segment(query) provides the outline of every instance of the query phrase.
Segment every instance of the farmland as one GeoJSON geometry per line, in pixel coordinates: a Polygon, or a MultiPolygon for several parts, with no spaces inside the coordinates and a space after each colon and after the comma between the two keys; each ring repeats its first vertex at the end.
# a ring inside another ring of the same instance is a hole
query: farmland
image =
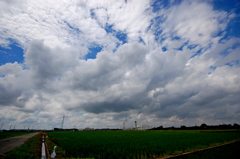
{"type": "Polygon", "coordinates": [[[48,132],[49,138],[52,142],[56,144],[65,150],[66,150],[68,157],[95,158],[154,158],[161,157],[169,155],[175,155],[194,150],[208,147],[235,140],[240,140],[240,131],[217,131],[213,132],[189,131],[174,131],[168,130],[170,131],[93,131],[71,132],[48,132]]]}

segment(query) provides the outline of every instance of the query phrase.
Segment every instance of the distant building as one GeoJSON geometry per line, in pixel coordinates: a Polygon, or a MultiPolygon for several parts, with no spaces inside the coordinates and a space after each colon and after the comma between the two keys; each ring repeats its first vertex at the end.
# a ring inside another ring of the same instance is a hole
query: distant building
{"type": "Polygon", "coordinates": [[[54,131],[78,131],[78,129],[76,128],[65,129],[59,128],[54,128],[54,131]]]}
{"type": "Polygon", "coordinates": [[[94,129],[89,127],[85,127],[87,128],[83,129],[83,131],[93,131],[94,129]]]}

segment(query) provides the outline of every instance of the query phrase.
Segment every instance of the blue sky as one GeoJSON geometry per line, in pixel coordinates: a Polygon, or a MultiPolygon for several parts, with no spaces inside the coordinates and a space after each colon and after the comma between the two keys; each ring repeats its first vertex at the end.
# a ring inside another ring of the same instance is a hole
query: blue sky
{"type": "MultiPolygon", "coordinates": [[[[6,47],[5,45],[1,46],[0,47],[0,64],[3,65],[7,63],[15,63],[13,62],[23,63],[24,59],[23,54],[24,56],[24,50],[20,45],[17,40],[13,39],[8,39],[9,43],[6,47]]],[[[211,4],[215,10],[223,10],[227,12],[233,12],[236,14],[240,14],[240,9],[239,5],[240,5],[236,0],[224,1],[220,0],[216,0],[212,2],[211,3],[211,4]]],[[[236,16],[228,25],[225,31],[226,31],[226,36],[223,37],[222,40],[226,39],[232,36],[236,37],[240,37],[240,30],[238,29],[240,25],[240,16],[236,16]]],[[[152,5],[153,12],[158,12],[160,11],[162,7],[167,8],[171,7],[172,5],[181,3],[183,1],[173,1],[173,3],[167,0],[163,1],[153,1],[151,7],[152,5]]],[[[113,29],[112,30],[112,25],[110,26],[107,25],[104,29],[105,29],[107,33],[112,33],[121,43],[122,44],[127,43],[127,34],[121,31],[117,31],[113,29]]],[[[86,61],[88,59],[94,59],[96,58],[96,54],[102,50],[103,46],[94,43],[89,47],[89,51],[85,57],[86,61]]],[[[67,23],[66,23],[71,30],[72,28],[72,32],[73,32],[79,35],[80,31],[78,28],[74,28],[74,27],[67,23]]],[[[160,21],[154,25],[157,25],[162,22],[160,21]]],[[[139,41],[142,42],[142,38],[139,38],[139,41]]],[[[165,50],[165,47],[163,47],[163,50],[165,50]]],[[[156,31],[156,35],[158,34],[156,31]]]]}
{"type": "Polygon", "coordinates": [[[59,2],[57,7],[54,1],[47,1],[41,4],[37,1],[0,1],[0,7],[0,111],[0,121],[6,125],[15,124],[23,125],[30,123],[38,124],[42,122],[41,127],[52,128],[52,125],[58,124],[63,115],[67,116],[66,125],[84,127],[96,125],[118,127],[127,118],[133,126],[136,119],[141,124],[171,126],[192,125],[205,123],[210,124],[234,123],[240,121],[240,104],[238,99],[240,90],[239,77],[240,27],[240,2],[233,0],[228,1],[220,0],[172,0],[156,1],[152,0],[134,1],[97,1],[76,0],[69,2],[59,2]]]}

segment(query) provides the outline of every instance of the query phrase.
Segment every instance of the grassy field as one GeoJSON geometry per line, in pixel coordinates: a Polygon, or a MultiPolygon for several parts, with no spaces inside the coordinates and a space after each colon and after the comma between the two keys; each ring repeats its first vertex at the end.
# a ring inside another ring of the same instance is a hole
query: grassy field
{"type": "Polygon", "coordinates": [[[8,159],[40,159],[41,157],[41,153],[42,139],[42,137],[40,133],[39,134],[27,140],[24,144],[17,148],[9,152],[3,157],[1,158],[8,159]]]}
{"type": "Polygon", "coordinates": [[[8,138],[11,137],[23,135],[28,134],[33,132],[1,132],[0,135],[0,139],[8,138]]]}
{"type": "Polygon", "coordinates": [[[48,132],[49,138],[51,141],[61,147],[65,150],[68,157],[91,158],[132,158],[130,159],[139,158],[157,158],[170,155],[175,155],[194,150],[208,147],[224,143],[235,140],[240,140],[240,131],[215,131],[213,132],[209,131],[205,132],[197,131],[169,131],[163,130],[165,131],[94,131],[72,132],[48,132]]]}

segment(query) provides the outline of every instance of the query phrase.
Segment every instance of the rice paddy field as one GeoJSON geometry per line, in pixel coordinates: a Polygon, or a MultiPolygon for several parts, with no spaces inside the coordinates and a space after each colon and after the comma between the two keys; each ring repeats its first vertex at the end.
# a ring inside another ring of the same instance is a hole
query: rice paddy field
{"type": "Polygon", "coordinates": [[[158,158],[165,157],[169,155],[176,155],[195,150],[213,146],[225,143],[232,141],[240,140],[240,131],[198,131],[190,130],[192,131],[175,130],[164,130],[162,131],[91,131],[69,132],[47,132],[48,138],[51,143],[57,145],[62,152],[65,151],[62,155],[66,157],[81,158],[94,158],[98,159],[104,158],[108,159],[113,158],[123,159],[158,158]]]}

